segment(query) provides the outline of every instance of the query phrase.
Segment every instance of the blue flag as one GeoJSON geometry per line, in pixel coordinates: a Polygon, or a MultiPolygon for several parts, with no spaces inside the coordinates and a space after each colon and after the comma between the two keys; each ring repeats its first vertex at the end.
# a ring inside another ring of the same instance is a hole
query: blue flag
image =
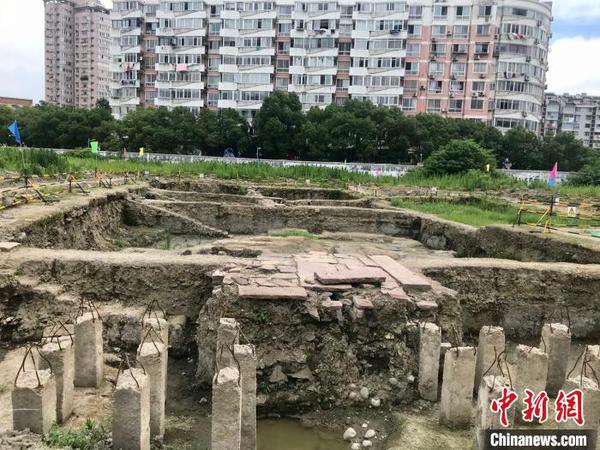
{"type": "Polygon", "coordinates": [[[20,134],[17,121],[15,120],[8,128],[9,131],[17,143],[17,144],[21,145],[22,141],[21,140],[20,134]]]}

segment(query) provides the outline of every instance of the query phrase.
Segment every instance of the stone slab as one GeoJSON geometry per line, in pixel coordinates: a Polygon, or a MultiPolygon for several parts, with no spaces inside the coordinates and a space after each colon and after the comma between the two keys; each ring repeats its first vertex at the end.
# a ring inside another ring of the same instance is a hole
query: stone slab
{"type": "Polygon", "coordinates": [[[238,286],[238,295],[240,299],[249,300],[307,300],[307,291],[302,287],[276,287],[242,286],[238,286]]]}
{"type": "Polygon", "coordinates": [[[21,246],[21,244],[17,242],[0,242],[0,253],[3,253],[10,252],[16,249],[21,246]]]}
{"type": "Polygon", "coordinates": [[[385,281],[387,274],[382,270],[377,268],[349,269],[340,268],[337,270],[331,269],[315,272],[315,278],[321,283],[326,285],[347,284],[356,284],[365,283],[378,285],[385,281]]]}
{"type": "Polygon", "coordinates": [[[354,296],[353,299],[353,304],[355,308],[362,310],[370,310],[374,309],[374,306],[371,300],[364,298],[356,296],[354,296]]]}
{"type": "Polygon", "coordinates": [[[432,290],[432,284],[431,280],[406,268],[406,267],[386,255],[368,255],[375,262],[384,270],[401,284],[405,288],[417,290],[432,290]]]}

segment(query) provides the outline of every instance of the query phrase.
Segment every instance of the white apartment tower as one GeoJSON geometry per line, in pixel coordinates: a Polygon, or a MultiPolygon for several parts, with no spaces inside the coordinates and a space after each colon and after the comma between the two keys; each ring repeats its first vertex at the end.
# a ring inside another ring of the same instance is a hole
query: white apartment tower
{"type": "Polygon", "coordinates": [[[544,112],[544,125],[543,132],[544,136],[552,136],[558,133],[569,133],[585,145],[591,148],[600,149],[600,96],[592,96],[584,93],[576,95],[571,95],[567,94],[559,95],[550,93],[546,94],[544,112]]]}
{"type": "MultiPolygon", "coordinates": [[[[250,120],[266,98],[274,89],[297,93],[305,109],[325,106],[333,102],[342,103],[349,98],[368,100],[376,104],[399,107],[409,114],[424,112],[483,121],[504,130],[521,125],[539,134],[541,125],[551,18],[551,3],[540,0],[269,0],[216,1],[155,0],[153,9],[157,18],[156,100],[143,102],[138,91],[113,91],[113,111],[118,118],[125,113],[124,105],[134,107],[140,104],[192,108],[234,108],[250,120]]],[[[113,19],[119,19],[126,5],[129,14],[146,21],[150,0],[128,1],[116,0],[113,19]]],[[[120,42],[115,42],[115,56],[131,52],[120,42]]]]}
{"type": "Polygon", "coordinates": [[[99,99],[109,98],[110,29],[109,11],[97,0],[44,0],[45,14],[45,98],[48,103],[89,108],[93,107],[99,99]]]}

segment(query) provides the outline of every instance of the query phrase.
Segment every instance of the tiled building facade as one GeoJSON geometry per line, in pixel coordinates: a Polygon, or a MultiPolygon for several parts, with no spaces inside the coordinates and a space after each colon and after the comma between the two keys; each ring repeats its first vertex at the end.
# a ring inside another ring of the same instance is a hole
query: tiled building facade
{"type": "Polygon", "coordinates": [[[90,108],[100,99],[109,97],[109,70],[110,52],[109,48],[111,27],[109,12],[98,0],[44,0],[45,10],[45,98],[48,103],[90,108]]]}
{"type": "Polygon", "coordinates": [[[502,129],[508,129],[520,125],[540,133],[551,19],[551,4],[538,0],[422,0],[249,1],[115,0],[113,14],[113,61],[127,60],[134,66],[114,67],[111,103],[116,117],[121,117],[131,108],[139,105],[186,106],[196,111],[205,106],[212,108],[235,108],[248,118],[252,117],[271,91],[280,90],[297,93],[305,109],[353,98],[401,108],[409,114],[427,112],[484,121],[502,129]],[[114,85],[124,79],[131,90],[114,85]]]}

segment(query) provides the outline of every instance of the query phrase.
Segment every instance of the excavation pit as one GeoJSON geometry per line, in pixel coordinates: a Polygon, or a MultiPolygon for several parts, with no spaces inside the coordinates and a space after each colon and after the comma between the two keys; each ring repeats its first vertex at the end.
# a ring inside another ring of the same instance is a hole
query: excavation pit
{"type": "MultiPolygon", "coordinates": [[[[71,197],[49,207],[29,205],[0,214],[1,239],[22,244],[4,255],[0,277],[0,339],[8,349],[2,364],[11,369],[20,346],[41,339],[43,330],[59,321],[69,324],[80,305],[94,304],[102,320],[106,371],[102,387],[76,389],[75,410],[83,414],[86,397],[112,397],[110,381],[115,375],[115,356],[124,350],[133,358],[142,336],[142,320],[150,305],[167,315],[170,347],[165,445],[191,447],[200,432],[210,441],[210,383],[214,376],[218,321],[223,317],[235,317],[243,333],[239,342],[257,346],[257,404],[259,417],[303,417],[306,423],[325,423],[341,437],[347,416],[354,422],[368,421],[378,427],[375,448],[406,442],[407,437],[393,432],[395,423],[407,421],[434,436],[448,448],[463,448],[469,437],[462,431],[429,430],[432,416],[438,414],[436,407],[424,404],[418,394],[418,324],[433,322],[442,328],[442,342],[475,347],[481,327],[489,325],[503,326],[510,346],[538,340],[544,322],[568,322],[577,345],[596,344],[600,338],[600,267],[596,265],[600,254],[591,243],[534,234],[506,227],[470,227],[391,207],[389,199],[336,190],[281,186],[261,186],[205,180],[200,182],[158,181],[129,190],[95,191],[91,198],[71,197]],[[393,422],[400,405],[411,412],[393,422]]],[[[109,419],[110,403],[103,401],[91,410],[90,418],[109,419]]],[[[261,433],[275,443],[278,433],[259,424],[258,442],[261,449],[261,433]]],[[[70,418],[65,425],[73,428],[81,418],[70,418]]],[[[334,440],[327,448],[350,446],[334,440]]]]}

